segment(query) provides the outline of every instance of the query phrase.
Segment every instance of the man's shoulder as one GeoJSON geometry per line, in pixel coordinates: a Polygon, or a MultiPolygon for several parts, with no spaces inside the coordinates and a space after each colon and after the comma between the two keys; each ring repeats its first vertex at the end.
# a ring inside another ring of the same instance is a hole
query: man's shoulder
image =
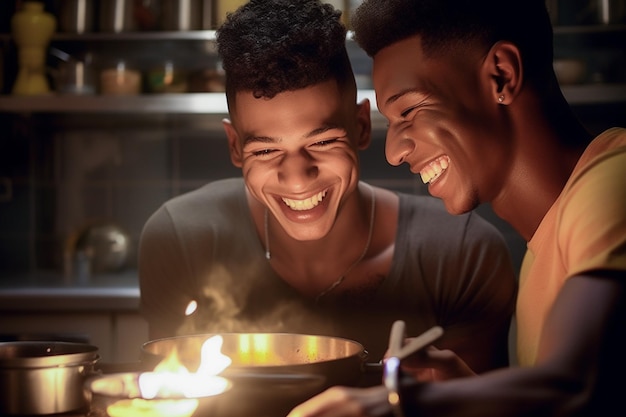
{"type": "Polygon", "coordinates": [[[247,207],[244,182],[241,178],[228,178],[208,183],[201,187],[176,196],[163,203],[149,218],[147,224],[152,226],[175,223],[179,228],[184,226],[195,227],[199,224],[220,224],[232,217],[242,217],[242,213],[247,207]]]}

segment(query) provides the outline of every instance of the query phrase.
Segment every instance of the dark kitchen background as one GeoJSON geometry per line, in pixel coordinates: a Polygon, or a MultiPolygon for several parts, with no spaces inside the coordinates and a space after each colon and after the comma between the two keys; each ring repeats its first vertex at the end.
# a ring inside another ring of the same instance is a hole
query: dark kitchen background
{"type": "MultiPolygon", "coordinates": [[[[153,211],[167,199],[217,179],[241,175],[231,164],[220,120],[226,116],[219,62],[215,54],[213,29],[233,1],[190,0],[194,14],[173,22],[173,12],[159,13],[181,2],[140,0],[124,2],[85,1],[87,13],[79,22],[74,7],[82,1],[58,0],[43,2],[46,10],[55,16],[58,27],[45,51],[45,76],[52,92],[44,96],[18,96],[12,93],[18,71],[18,47],[11,33],[10,19],[24,1],[0,1],[0,319],[0,339],[52,336],[85,340],[98,345],[105,360],[133,360],[126,347],[140,345],[147,335],[137,312],[136,248],[143,224],[153,211]],[[116,95],[106,81],[111,72],[125,80],[125,95],[116,95]],[[116,22],[107,19],[114,4],[128,5],[127,20],[116,22]],[[83,251],[91,242],[96,252],[83,251]]],[[[590,131],[597,133],[610,126],[626,126],[626,16],[624,1],[582,0],[548,1],[555,26],[555,59],[564,93],[590,131]],[[601,3],[612,3],[612,15],[600,14],[601,3]]],[[[426,194],[421,181],[404,167],[394,169],[384,158],[385,122],[376,111],[369,77],[370,61],[351,40],[347,40],[362,97],[369,97],[373,106],[374,137],[371,147],[361,155],[364,181],[403,192],[426,194]]],[[[517,268],[526,246],[516,233],[484,206],[477,211],[497,226],[505,236],[517,268]]],[[[349,14],[359,1],[334,1],[349,14]]]]}

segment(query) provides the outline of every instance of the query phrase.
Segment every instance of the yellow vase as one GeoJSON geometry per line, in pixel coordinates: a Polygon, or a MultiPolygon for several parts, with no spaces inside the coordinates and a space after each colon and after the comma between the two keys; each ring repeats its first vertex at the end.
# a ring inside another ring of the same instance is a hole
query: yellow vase
{"type": "Polygon", "coordinates": [[[14,14],[11,20],[11,26],[13,38],[18,48],[19,71],[12,91],[13,95],[31,95],[50,94],[50,89],[45,70],[45,60],[47,48],[51,38],[56,29],[56,20],[54,16],[44,10],[44,4],[40,2],[28,1],[23,3],[22,8],[14,14]]]}

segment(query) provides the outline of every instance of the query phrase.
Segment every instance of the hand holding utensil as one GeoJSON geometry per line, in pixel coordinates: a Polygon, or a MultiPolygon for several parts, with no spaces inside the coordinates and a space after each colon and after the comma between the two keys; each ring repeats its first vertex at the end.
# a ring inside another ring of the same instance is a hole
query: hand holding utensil
{"type": "Polygon", "coordinates": [[[384,364],[384,369],[383,382],[388,391],[388,401],[395,417],[404,417],[400,401],[400,364],[401,360],[431,344],[443,334],[443,330],[440,326],[435,326],[413,339],[403,346],[405,335],[405,323],[401,320],[397,320],[392,326],[389,339],[388,356],[384,364]]]}

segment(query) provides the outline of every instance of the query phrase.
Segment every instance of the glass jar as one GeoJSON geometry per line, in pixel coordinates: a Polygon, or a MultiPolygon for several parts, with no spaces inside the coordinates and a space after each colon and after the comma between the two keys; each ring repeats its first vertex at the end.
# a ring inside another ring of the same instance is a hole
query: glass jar
{"type": "Polygon", "coordinates": [[[104,68],[100,73],[100,92],[104,95],[136,95],[141,93],[141,73],[137,70],[128,65],[126,61],[120,60],[115,65],[104,68]]]}
{"type": "Polygon", "coordinates": [[[184,93],[188,91],[188,87],[187,72],[175,65],[173,61],[168,60],[161,65],[153,68],[146,73],[145,79],[147,92],[152,93],[184,93]]]}

